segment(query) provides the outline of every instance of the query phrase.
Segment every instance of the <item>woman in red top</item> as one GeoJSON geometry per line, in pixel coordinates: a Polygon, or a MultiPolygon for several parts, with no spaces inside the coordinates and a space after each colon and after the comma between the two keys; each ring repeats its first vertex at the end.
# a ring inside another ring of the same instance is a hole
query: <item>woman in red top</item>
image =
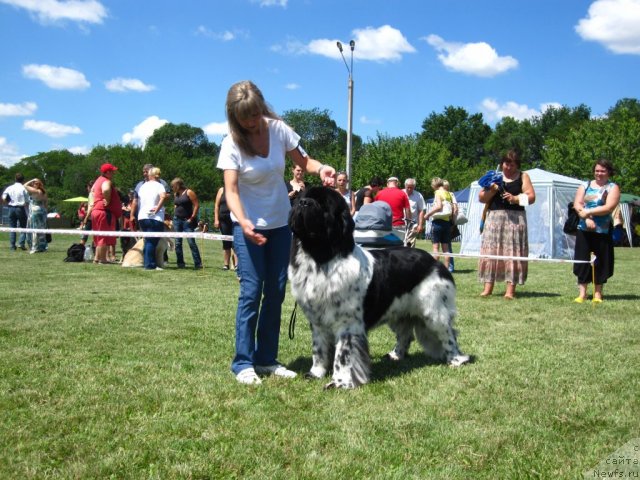
{"type": "MultiPolygon", "coordinates": [[[[109,163],[105,163],[100,167],[101,175],[95,182],[92,189],[94,198],[94,204],[91,212],[92,228],[97,231],[115,231],[117,220],[121,215],[121,204],[119,196],[112,181],[113,175],[117,168],[109,163]]],[[[101,236],[95,235],[94,240],[96,247],[94,263],[99,263],[103,264],[110,263],[107,258],[109,247],[116,245],[116,236],[101,236]]]]}

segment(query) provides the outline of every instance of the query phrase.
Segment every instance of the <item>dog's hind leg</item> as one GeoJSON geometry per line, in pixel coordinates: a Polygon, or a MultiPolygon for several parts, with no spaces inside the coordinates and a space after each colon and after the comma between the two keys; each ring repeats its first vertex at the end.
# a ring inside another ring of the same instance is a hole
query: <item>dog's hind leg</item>
{"type": "Polygon", "coordinates": [[[356,333],[345,331],[338,336],[334,360],[332,381],[324,387],[327,388],[354,388],[363,384],[368,383],[370,372],[370,360],[367,337],[364,331],[356,333]]]}
{"type": "Polygon", "coordinates": [[[470,361],[470,357],[461,353],[458,347],[455,331],[452,326],[453,318],[449,317],[436,322],[431,319],[426,319],[422,322],[418,322],[415,327],[416,338],[421,345],[427,355],[435,360],[445,362],[452,366],[460,366],[470,361]]]}
{"type": "Polygon", "coordinates": [[[414,324],[412,320],[408,318],[403,318],[397,321],[391,322],[390,321],[389,326],[396,336],[396,344],[393,350],[388,353],[387,356],[390,360],[398,361],[403,359],[408,351],[413,338],[413,328],[414,324]]]}

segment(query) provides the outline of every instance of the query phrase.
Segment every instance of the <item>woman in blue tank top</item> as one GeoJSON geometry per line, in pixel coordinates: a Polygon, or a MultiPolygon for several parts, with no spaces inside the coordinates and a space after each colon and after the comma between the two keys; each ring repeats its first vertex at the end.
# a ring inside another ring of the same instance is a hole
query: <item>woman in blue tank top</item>
{"type": "Polygon", "coordinates": [[[602,291],[604,283],[613,275],[614,265],[614,255],[613,242],[611,233],[612,213],[620,201],[620,188],[609,180],[614,171],[612,163],[606,159],[600,159],[595,163],[593,171],[595,179],[578,188],[574,201],[574,208],[581,219],[576,237],[574,260],[590,260],[592,252],[595,256],[595,276],[590,264],[574,264],[573,271],[577,278],[579,289],[579,296],[573,300],[577,303],[583,303],[587,297],[587,285],[592,282],[592,276],[596,277],[592,302],[601,303],[603,299],[602,291]]]}

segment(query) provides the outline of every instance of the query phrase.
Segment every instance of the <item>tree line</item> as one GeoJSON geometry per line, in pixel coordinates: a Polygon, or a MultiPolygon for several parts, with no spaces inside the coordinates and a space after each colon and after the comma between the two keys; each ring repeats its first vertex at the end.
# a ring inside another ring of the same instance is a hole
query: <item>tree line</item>
{"type": "MultiPolygon", "coordinates": [[[[430,197],[430,180],[436,176],[448,179],[454,189],[462,189],[491,169],[495,169],[503,152],[514,147],[521,153],[523,169],[538,168],[581,179],[592,178],[592,164],[600,157],[610,158],[617,170],[614,179],[625,193],[640,194],[640,103],[637,99],[625,98],[620,100],[602,117],[592,117],[590,108],[585,105],[553,107],[533,118],[522,120],[505,117],[492,128],[485,122],[481,113],[471,114],[461,107],[447,106],[439,113],[433,112],[425,118],[418,133],[396,137],[380,133],[365,142],[357,134],[352,137],[352,186],[354,190],[368,183],[374,174],[383,178],[393,175],[403,180],[411,176],[416,179],[419,191],[430,197]]],[[[73,207],[60,202],[66,198],[86,195],[85,183],[97,177],[100,165],[106,161],[118,166],[117,185],[124,194],[140,180],[143,164],[151,163],[161,168],[163,178],[169,181],[178,175],[205,201],[212,201],[222,183],[222,174],[216,167],[219,145],[209,140],[201,128],[185,124],[168,123],[155,131],[143,148],[131,145],[97,145],[86,155],[60,150],[45,152],[26,158],[8,168],[0,165],[0,186],[12,183],[15,172],[20,171],[28,178],[38,177],[45,180],[51,205],[63,212],[73,207]]],[[[341,170],[345,168],[347,131],[338,127],[328,111],[316,108],[308,110],[288,110],[281,117],[301,135],[303,145],[310,155],[341,170]]]]}

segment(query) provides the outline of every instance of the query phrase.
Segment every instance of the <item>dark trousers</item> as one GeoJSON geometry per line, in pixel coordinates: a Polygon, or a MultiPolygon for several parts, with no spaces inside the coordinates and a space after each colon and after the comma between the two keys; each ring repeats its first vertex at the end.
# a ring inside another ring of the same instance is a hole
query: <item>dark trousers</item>
{"type": "MultiPolygon", "coordinates": [[[[10,228],[27,228],[27,214],[24,206],[9,206],[9,218],[10,228]]],[[[10,248],[16,250],[16,232],[10,232],[10,248]]],[[[24,248],[26,239],[26,233],[20,233],[19,240],[19,246],[24,248]]]]}

